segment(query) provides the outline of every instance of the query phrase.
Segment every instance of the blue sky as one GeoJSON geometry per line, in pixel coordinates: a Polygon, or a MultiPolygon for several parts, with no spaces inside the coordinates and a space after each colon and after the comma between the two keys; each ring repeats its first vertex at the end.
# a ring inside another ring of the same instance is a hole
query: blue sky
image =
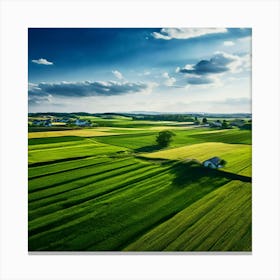
{"type": "Polygon", "coordinates": [[[245,28],[92,28],[30,28],[28,34],[28,48],[29,112],[36,112],[119,112],[142,111],[175,112],[200,112],[223,113],[251,112],[251,29],[245,28]]]}

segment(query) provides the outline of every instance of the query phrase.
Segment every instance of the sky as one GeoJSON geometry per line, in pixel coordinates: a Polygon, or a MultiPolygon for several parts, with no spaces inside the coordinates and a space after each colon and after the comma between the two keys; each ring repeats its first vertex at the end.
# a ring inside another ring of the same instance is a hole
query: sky
{"type": "Polygon", "coordinates": [[[251,28],[222,28],[217,28],[28,28],[28,96],[29,112],[87,112],[91,113],[114,112],[129,112],[144,111],[182,113],[193,112],[222,113],[251,113],[251,28]]]}

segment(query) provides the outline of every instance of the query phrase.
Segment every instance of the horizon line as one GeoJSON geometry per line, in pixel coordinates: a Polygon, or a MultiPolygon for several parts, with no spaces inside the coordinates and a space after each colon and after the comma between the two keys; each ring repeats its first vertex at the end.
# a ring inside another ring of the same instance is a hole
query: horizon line
{"type": "Polygon", "coordinates": [[[213,112],[215,113],[201,111],[185,112],[173,112],[175,111],[170,112],[152,111],[131,111],[115,112],[111,111],[97,112],[77,111],[73,112],[69,112],[47,111],[39,111],[35,112],[28,112],[28,114],[36,114],[40,113],[42,114],[59,113],[76,114],[80,113],[95,114],[143,114],[148,113],[167,114],[223,114],[227,115],[240,114],[251,114],[252,116],[252,112],[235,112],[231,113],[219,112],[213,112]]]}

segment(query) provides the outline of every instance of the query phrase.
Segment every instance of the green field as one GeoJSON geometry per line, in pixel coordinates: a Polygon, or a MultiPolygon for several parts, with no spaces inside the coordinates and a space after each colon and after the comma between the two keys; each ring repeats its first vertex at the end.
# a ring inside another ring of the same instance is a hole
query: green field
{"type": "Polygon", "coordinates": [[[43,132],[30,132],[28,144],[28,217],[28,243],[29,251],[252,251],[251,188],[251,160],[252,156],[251,131],[238,129],[218,130],[185,126],[174,122],[166,122],[134,121],[130,118],[120,118],[104,119],[100,117],[89,117],[93,121],[103,124],[104,127],[43,132]],[[163,149],[158,146],[155,140],[158,132],[167,127],[175,133],[174,139],[170,146],[163,149]],[[227,161],[226,167],[218,170],[214,170],[203,167],[200,162],[214,156],[221,157],[227,161]]]}

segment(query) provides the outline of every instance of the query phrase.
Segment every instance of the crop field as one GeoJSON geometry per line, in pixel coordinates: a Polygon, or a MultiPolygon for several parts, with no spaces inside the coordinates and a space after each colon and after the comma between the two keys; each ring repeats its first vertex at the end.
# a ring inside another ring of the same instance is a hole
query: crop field
{"type": "Polygon", "coordinates": [[[72,130],[56,131],[36,132],[30,132],[29,134],[29,138],[39,138],[50,137],[69,136],[79,136],[83,137],[98,136],[111,135],[115,133],[113,133],[107,132],[89,129],[81,129],[77,130],[72,130]]]}
{"type": "Polygon", "coordinates": [[[252,251],[252,205],[251,160],[252,156],[251,131],[236,129],[215,129],[184,126],[175,122],[166,122],[134,121],[130,118],[120,117],[109,119],[98,117],[89,117],[92,121],[105,125],[95,128],[77,129],[56,131],[30,132],[28,143],[28,243],[29,251],[215,251],[252,251]],[[160,130],[168,128],[175,134],[169,147],[161,148],[155,141],[160,130]],[[227,163],[223,168],[215,170],[203,167],[200,162],[215,156],[225,159],[227,163]]]}
{"type": "MultiPolygon", "coordinates": [[[[242,170],[251,166],[251,145],[233,144],[229,144],[214,142],[209,142],[207,143],[197,144],[185,146],[178,148],[171,149],[141,155],[151,158],[155,158],[175,160],[194,159],[202,162],[207,159],[213,157],[217,155],[217,151],[219,151],[219,156],[226,160],[229,163],[221,170],[225,170],[237,173],[242,170]]],[[[249,174],[251,177],[250,170],[247,170],[249,174]]]]}

